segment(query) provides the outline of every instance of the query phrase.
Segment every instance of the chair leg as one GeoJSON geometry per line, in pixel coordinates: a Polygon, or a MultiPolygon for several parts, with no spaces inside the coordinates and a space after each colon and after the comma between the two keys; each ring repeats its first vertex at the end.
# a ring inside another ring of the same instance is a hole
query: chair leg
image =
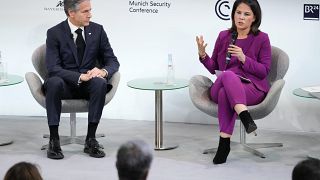
{"type": "Polygon", "coordinates": [[[216,153],[217,149],[218,148],[212,148],[208,149],[205,149],[203,152],[203,154],[209,154],[216,153]]]}
{"type": "Polygon", "coordinates": [[[257,150],[257,149],[264,148],[279,147],[283,147],[283,144],[281,143],[247,143],[246,140],[246,134],[244,126],[240,122],[240,145],[241,143],[244,149],[245,150],[254,154],[255,155],[260,156],[258,157],[265,158],[266,156],[264,154],[257,150]]]}
{"type": "Polygon", "coordinates": [[[245,144],[242,144],[245,151],[249,152],[262,158],[265,158],[265,155],[259,151],[245,144]]]}
{"type": "Polygon", "coordinates": [[[264,148],[277,147],[281,147],[284,145],[281,143],[245,143],[247,144],[242,144],[244,148],[244,150],[245,150],[254,154],[262,158],[265,158],[265,155],[259,151],[255,149],[264,148]]]}
{"type": "Polygon", "coordinates": [[[281,143],[246,143],[246,145],[251,147],[255,149],[265,148],[278,147],[283,147],[283,144],[281,143]]]}
{"type": "MultiPolygon", "coordinates": [[[[205,149],[203,152],[203,154],[209,154],[216,153],[216,152],[218,148],[212,148],[208,149],[205,149]]],[[[230,146],[235,147],[235,146],[239,146],[241,144],[238,142],[231,141],[230,144],[230,146]]]]}
{"type": "MultiPolygon", "coordinates": [[[[257,150],[257,149],[264,148],[279,147],[283,147],[283,144],[281,143],[246,143],[246,134],[244,126],[241,123],[240,126],[240,142],[231,142],[237,144],[237,145],[241,145],[245,151],[249,152],[262,158],[265,158],[266,156],[264,154],[257,150]]],[[[217,150],[217,148],[210,148],[212,149],[208,149],[204,150],[203,154],[215,153],[217,150]]]]}
{"type": "MultiPolygon", "coordinates": [[[[86,136],[76,136],[76,113],[70,113],[70,136],[59,136],[60,140],[60,144],[61,146],[65,145],[74,144],[84,145],[85,144],[85,140],[86,136]]],[[[105,134],[96,134],[96,138],[105,137],[105,134]]],[[[41,150],[44,150],[48,148],[48,144],[41,146],[41,150]]],[[[42,136],[44,137],[42,138],[48,138],[51,136],[47,134],[46,134],[42,136]]],[[[99,144],[102,149],[104,149],[103,145],[99,144]]]]}

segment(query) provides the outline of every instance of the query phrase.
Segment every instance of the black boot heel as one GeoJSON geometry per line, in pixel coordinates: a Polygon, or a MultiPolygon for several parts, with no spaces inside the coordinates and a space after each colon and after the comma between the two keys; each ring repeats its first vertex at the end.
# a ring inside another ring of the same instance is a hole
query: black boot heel
{"type": "Polygon", "coordinates": [[[241,121],[244,126],[247,133],[249,134],[253,132],[255,136],[257,135],[255,131],[257,128],[257,126],[253,120],[250,114],[247,110],[243,111],[239,114],[239,116],[241,121]]]}

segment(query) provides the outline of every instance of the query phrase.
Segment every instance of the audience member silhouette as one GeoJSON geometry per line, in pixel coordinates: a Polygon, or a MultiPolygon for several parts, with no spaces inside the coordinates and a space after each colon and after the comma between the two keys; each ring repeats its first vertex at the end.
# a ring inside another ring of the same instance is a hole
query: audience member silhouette
{"type": "Polygon", "coordinates": [[[42,178],[37,166],[37,165],[31,163],[25,162],[21,162],[14,164],[6,173],[3,180],[42,180],[42,178]]]}
{"type": "Polygon", "coordinates": [[[148,175],[149,170],[153,157],[152,151],[151,149],[144,141],[140,140],[132,140],[125,143],[118,149],[117,156],[116,166],[118,171],[119,180],[146,180],[148,175]]]}
{"type": "Polygon", "coordinates": [[[292,180],[320,180],[320,160],[318,159],[313,158],[309,158],[307,159],[302,161],[297,164],[294,168],[292,174],[292,180]]]}

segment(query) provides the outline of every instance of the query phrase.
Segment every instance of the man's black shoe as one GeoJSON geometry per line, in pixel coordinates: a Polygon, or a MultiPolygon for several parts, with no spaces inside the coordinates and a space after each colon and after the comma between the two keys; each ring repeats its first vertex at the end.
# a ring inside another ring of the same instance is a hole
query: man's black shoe
{"type": "Polygon", "coordinates": [[[63,159],[64,157],[64,156],[61,149],[60,144],[60,143],[59,139],[53,139],[49,141],[49,146],[47,152],[47,157],[51,159],[63,159]]]}
{"type": "Polygon", "coordinates": [[[105,155],[104,151],[102,151],[100,146],[98,142],[95,138],[89,138],[85,143],[84,152],[90,155],[91,157],[100,158],[104,157],[105,155]]]}

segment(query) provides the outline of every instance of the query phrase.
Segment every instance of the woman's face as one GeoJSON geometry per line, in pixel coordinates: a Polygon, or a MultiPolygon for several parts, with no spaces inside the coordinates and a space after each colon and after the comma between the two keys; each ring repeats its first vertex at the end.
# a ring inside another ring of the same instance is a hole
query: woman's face
{"type": "Polygon", "coordinates": [[[252,23],[255,21],[255,17],[251,9],[248,5],[244,3],[240,3],[236,9],[234,16],[235,25],[236,25],[238,31],[241,30],[248,30],[250,31],[252,23]]]}

